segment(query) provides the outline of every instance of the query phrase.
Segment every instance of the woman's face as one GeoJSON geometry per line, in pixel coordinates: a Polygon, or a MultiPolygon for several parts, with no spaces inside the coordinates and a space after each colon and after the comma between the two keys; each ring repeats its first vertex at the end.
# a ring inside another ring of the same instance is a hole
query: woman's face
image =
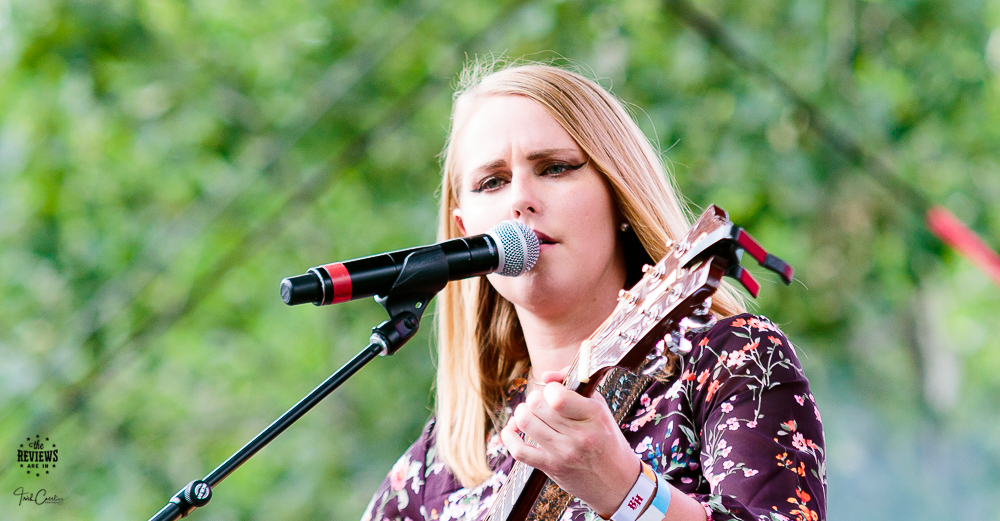
{"type": "Polygon", "coordinates": [[[605,305],[625,284],[625,268],[618,232],[621,221],[608,185],[570,135],[537,103],[527,97],[507,95],[478,98],[458,113],[453,144],[458,176],[459,204],[452,215],[465,235],[484,233],[495,224],[508,219],[519,221],[534,229],[541,242],[539,261],[531,271],[519,277],[487,276],[500,294],[517,306],[543,317],[572,312],[576,306],[605,305]]]}

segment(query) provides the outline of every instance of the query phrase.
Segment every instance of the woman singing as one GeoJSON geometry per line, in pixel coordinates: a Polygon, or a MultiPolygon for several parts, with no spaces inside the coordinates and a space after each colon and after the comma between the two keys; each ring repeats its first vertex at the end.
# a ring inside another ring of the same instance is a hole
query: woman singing
{"type": "Polygon", "coordinates": [[[707,330],[689,336],[694,348],[688,355],[675,356],[641,394],[637,404],[617,422],[599,392],[587,399],[560,384],[580,345],[615,309],[618,291],[639,281],[641,266],[664,257],[669,242],[685,234],[691,224],[657,152],[613,95],[579,74],[547,65],[522,65],[497,70],[474,63],[462,74],[452,113],[450,137],[445,152],[438,239],[483,233],[502,220],[515,219],[534,229],[542,244],[538,263],[528,274],[514,278],[495,275],[449,283],[437,302],[438,364],[435,414],[374,495],[363,520],[482,520],[516,459],[542,471],[573,497],[559,519],[672,520],[824,520],[826,507],[825,451],[820,415],[791,343],[769,319],[746,314],[741,299],[726,285],[715,294],[711,310],[717,321],[707,330]],[[521,435],[530,436],[538,445],[526,444],[521,435]]]}

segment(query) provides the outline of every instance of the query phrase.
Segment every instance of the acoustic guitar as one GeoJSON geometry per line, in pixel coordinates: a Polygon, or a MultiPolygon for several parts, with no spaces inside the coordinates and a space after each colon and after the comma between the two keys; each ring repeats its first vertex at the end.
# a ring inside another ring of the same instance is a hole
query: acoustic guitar
{"type": "MultiPolygon", "coordinates": [[[[756,299],[760,286],[750,273],[740,266],[741,255],[746,252],[762,266],[777,273],[786,285],[791,283],[794,273],[791,266],[768,252],[741,228],[729,221],[727,212],[712,204],[700,217],[686,235],[677,242],[668,244],[668,253],[655,265],[643,266],[644,276],[631,290],[621,290],[615,311],[583,343],[563,382],[566,387],[589,397],[603,377],[615,367],[652,374],[664,367],[668,350],[683,356],[693,348],[685,336],[690,332],[703,330],[715,322],[711,312],[711,298],[725,275],[734,278],[756,299]]],[[[522,521],[528,518],[547,478],[543,472],[516,461],[487,515],[488,521],[522,521]]]]}

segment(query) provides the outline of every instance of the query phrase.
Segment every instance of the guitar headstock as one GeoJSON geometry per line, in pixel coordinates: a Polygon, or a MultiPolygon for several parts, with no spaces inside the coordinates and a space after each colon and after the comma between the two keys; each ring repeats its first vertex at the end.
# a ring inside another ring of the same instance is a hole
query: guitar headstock
{"type": "Polygon", "coordinates": [[[791,266],[767,252],[743,230],[729,221],[727,212],[712,204],[700,217],[685,236],[670,246],[669,251],[656,265],[644,267],[644,276],[632,289],[620,291],[618,305],[611,315],[582,345],[579,354],[564,383],[571,388],[592,387],[591,382],[606,370],[616,366],[634,370],[648,363],[654,369],[662,365],[665,347],[682,354],[691,348],[685,345],[684,333],[692,329],[711,326],[715,321],[711,313],[711,297],[718,288],[723,277],[728,275],[736,279],[756,298],[760,285],[739,264],[744,250],[763,266],[779,274],[786,284],[790,283],[794,273],[791,266]]]}

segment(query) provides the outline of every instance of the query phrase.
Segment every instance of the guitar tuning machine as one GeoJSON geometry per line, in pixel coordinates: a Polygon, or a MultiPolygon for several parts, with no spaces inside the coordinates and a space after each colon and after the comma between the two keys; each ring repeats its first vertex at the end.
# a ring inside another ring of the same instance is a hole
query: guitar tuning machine
{"type": "Polygon", "coordinates": [[[693,347],[691,343],[680,330],[675,330],[664,337],[664,342],[667,348],[672,352],[679,355],[684,355],[689,354],[693,347]]]}
{"type": "Polygon", "coordinates": [[[690,333],[699,334],[709,330],[716,324],[717,320],[714,315],[708,314],[702,315],[694,315],[682,318],[679,324],[680,331],[685,335],[690,333]]]}
{"type": "Polygon", "coordinates": [[[619,291],[618,298],[619,303],[624,300],[626,304],[630,306],[634,306],[638,299],[638,296],[635,292],[622,289],[619,291]]]}
{"type": "Polygon", "coordinates": [[[656,280],[662,278],[665,272],[664,266],[660,265],[655,265],[645,264],[642,268],[642,273],[649,275],[652,279],[656,280]]]}
{"type": "MultiPolygon", "coordinates": [[[[691,352],[693,346],[688,337],[689,334],[699,334],[707,331],[713,327],[717,321],[716,317],[707,311],[705,314],[695,314],[681,319],[676,330],[665,336],[664,340],[667,347],[673,352],[679,355],[685,355],[691,352]]],[[[710,309],[710,301],[708,306],[710,309]]]]}
{"type": "Polygon", "coordinates": [[[662,318],[662,316],[664,309],[657,305],[652,307],[642,310],[641,314],[646,320],[650,322],[657,321],[662,318]]]}
{"type": "Polygon", "coordinates": [[[692,310],[692,315],[698,316],[702,316],[707,315],[711,312],[712,301],[712,297],[707,297],[702,303],[702,304],[692,310]]]}
{"type": "Polygon", "coordinates": [[[619,331],[618,335],[623,341],[627,345],[631,345],[636,343],[637,338],[634,332],[630,331],[619,331]]]}
{"type": "Polygon", "coordinates": [[[651,376],[660,371],[666,365],[665,348],[665,342],[662,340],[655,344],[655,346],[647,356],[642,366],[641,371],[643,375],[651,376]]]}

